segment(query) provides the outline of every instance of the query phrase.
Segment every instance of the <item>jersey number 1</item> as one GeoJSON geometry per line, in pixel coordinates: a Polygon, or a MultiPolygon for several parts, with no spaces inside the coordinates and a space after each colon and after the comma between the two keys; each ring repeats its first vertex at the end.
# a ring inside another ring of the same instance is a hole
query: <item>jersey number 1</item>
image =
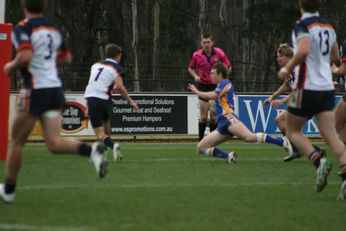
{"type": "Polygon", "coordinates": [[[98,69],[99,71],[94,80],[95,81],[97,81],[100,75],[104,68],[100,68],[98,69]]]}

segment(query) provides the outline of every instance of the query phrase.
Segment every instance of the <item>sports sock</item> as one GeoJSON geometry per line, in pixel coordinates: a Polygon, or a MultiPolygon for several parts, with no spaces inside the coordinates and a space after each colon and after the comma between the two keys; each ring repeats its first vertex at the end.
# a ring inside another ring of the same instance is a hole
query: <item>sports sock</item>
{"type": "Polygon", "coordinates": [[[90,156],[92,149],[90,145],[85,143],[81,143],[78,149],[78,154],[84,156],[90,156]]]}
{"type": "Polygon", "coordinates": [[[320,164],[321,155],[320,155],[319,151],[315,149],[315,150],[308,155],[308,159],[312,162],[315,167],[318,168],[320,164]]]}
{"type": "Polygon", "coordinates": [[[339,176],[343,179],[341,180],[344,181],[346,180],[346,164],[344,164],[340,166],[339,176]]]}
{"type": "Polygon", "coordinates": [[[199,122],[199,141],[201,141],[203,139],[206,127],[206,123],[203,123],[199,122]]]}
{"type": "Polygon", "coordinates": [[[205,154],[210,156],[223,158],[224,159],[228,158],[228,153],[227,153],[216,147],[210,147],[212,148],[208,148],[205,152],[205,154]]]}
{"type": "Polygon", "coordinates": [[[108,136],[107,136],[103,139],[103,143],[108,147],[112,149],[113,149],[114,144],[110,137],[108,136]]]}
{"type": "Polygon", "coordinates": [[[209,123],[210,132],[214,131],[217,127],[217,124],[213,123],[209,123]]]}
{"type": "Polygon", "coordinates": [[[257,141],[258,142],[270,143],[275,144],[282,147],[283,145],[284,140],[281,138],[274,138],[269,135],[265,133],[256,133],[257,141]]]}
{"type": "Polygon", "coordinates": [[[5,185],[4,190],[6,194],[10,194],[14,193],[16,185],[16,184],[5,183],[5,185]]]}

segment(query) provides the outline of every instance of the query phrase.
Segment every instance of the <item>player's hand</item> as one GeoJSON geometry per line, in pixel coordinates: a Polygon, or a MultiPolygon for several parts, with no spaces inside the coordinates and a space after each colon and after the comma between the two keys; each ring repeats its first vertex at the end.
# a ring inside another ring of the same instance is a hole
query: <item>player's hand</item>
{"type": "Polygon", "coordinates": [[[280,108],[280,107],[283,103],[283,101],[281,100],[274,100],[271,102],[271,106],[272,106],[276,109],[280,108]]]}
{"type": "Polygon", "coordinates": [[[271,96],[269,97],[268,98],[264,100],[263,105],[263,106],[267,106],[265,105],[270,104],[273,100],[273,99],[271,96]]]}
{"type": "Polygon", "coordinates": [[[339,68],[333,63],[331,67],[331,70],[333,75],[337,75],[337,74],[339,70],[339,68]]]}
{"type": "Polygon", "coordinates": [[[200,76],[197,75],[195,78],[195,82],[198,82],[196,83],[200,82],[200,78],[201,80],[200,76]]]}
{"type": "Polygon", "coordinates": [[[289,72],[287,68],[286,67],[282,67],[279,71],[277,75],[279,79],[284,80],[286,80],[289,75],[289,72]]]}
{"type": "Polygon", "coordinates": [[[198,92],[197,88],[194,86],[196,85],[190,84],[189,83],[188,88],[191,92],[196,93],[198,92]]]}
{"type": "Polygon", "coordinates": [[[12,70],[12,64],[13,63],[9,62],[5,64],[3,68],[4,73],[7,75],[11,75],[13,71],[12,70]]]}
{"type": "Polygon", "coordinates": [[[139,110],[139,106],[137,105],[138,104],[133,101],[132,101],[130,102],[129,103],[130,107],[132,108],[134,112],[138,112],[139,110]]]}

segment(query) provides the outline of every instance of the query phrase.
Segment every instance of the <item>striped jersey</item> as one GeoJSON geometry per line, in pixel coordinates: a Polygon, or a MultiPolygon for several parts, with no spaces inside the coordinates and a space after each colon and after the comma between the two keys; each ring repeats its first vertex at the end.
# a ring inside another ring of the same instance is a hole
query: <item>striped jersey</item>
{"type": "Polygon", "coordinates": [[[336,35],[332,26],[323,19],[319,17],[319,12],[314,13],[304,13],[300,19],[295,25],[292,34],[292,40],[294,52],[296,52],[298,48],[298,41],[304,37],[310,38],[311,44],[310,51],[306,59],[299,65],[295,67],[296,79],[293,88],[321,91],[327,91],[335,89],[332,82],[332,77],[330,65],[330,56],[333,44],[336,42],[336,35]]]}
{"type": "Polygon", "coordinates": [[[33,53],[32,59],[29,66],[20,70],[23,78],[23,88],[38,89],[46,88],[61,87],[62,85],[60,78],[58,77],[57,64],[57,57],[63,57],[70,52],[65,43],[60,32],[59,31],[52,22],[44,17],[25,19],[19,22],[15,27],[12,33],[12,42],[17,51],[18,52],[24,49],[31,49],[33,53]]]}
{"type": "Polygon", "coordinates": [[[223,80],[217,87],[214,91],[218,95],[218,99],[216,100],[215,101],[215,109],[218,121],[223,117],[231,117],[234,112],[234,89],[232,83],[227,79],[228,80],[223,80]]]}
{"type": "Polygon", "coordinates": [[[115,60],[111,59],[106,59],[92,65],[90,75],[89,81],[85,91],[84,98],[93,97],[106,100],[111,100],[111,91],[113,88],[115,80],[118,76],[125,77],[125,73],[123,69],[115,60]]]}

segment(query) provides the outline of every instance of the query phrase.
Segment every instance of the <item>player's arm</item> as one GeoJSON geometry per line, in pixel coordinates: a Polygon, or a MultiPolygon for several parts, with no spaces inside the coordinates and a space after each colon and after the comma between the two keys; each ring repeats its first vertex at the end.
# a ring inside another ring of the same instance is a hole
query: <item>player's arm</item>
{"type": "Polygon", "coordinates": [[[307,57],[310,51],[311,41],[310,37],[302,37],[298,42],[298,50],[285,66],[282,67],[278,73],[278,77],[283,80],[285,80],[294,67],[299,64],[303,62],[307,57]]]}
{"type": "Polygon", "coordinates": [[[72,62],[72,53],[66,41],[62,41],[62,42],[59,48],[57,59],[57,63],[60,65],[67,64],[71,64],[72,62]]]}
{"type": "Polygon", "coordinates": [[[114,90],[120,93],[120,94],[128,103],[134,110],[134,111],[138,111],[139,109],[138,105],[132,99],[128,94],[128,92],[124,85],[123,84],[123,80],[121,76],[117,76],[115,80],[115,85],[113,89],[114,90]]]}
{"type": "Polygon", "coordinates": [[[287,81],[284,81],[282,85],[278,88],[276,92],[275,92],[263,102],[264,107],[266,104],[270,103],[279,96],[290,90],[290,87],[287,81]]]}
{"type": "Polygon", "coordinates": [[[59,53],[57,60],[57,63],[60,65],[67,64],[71,64],[72,62],[72,53],[69,51],[63,53],[59,53]]]}
{"type": "Polygon", "coordinates": [[[332,60],[334,63],[331,68],[332,72],[333,75],[337,76],[341,76],[346,75],[346,61],[344,59],[346,58],[343,58],[342,62],[340,66],[338,66],[334,65],[340,61],[339,51],[338,46],[336,42],[333,46],[332,51],[332,60]],[[336,43],[336,47],[335,45],[336,43]]]}
{"type": "Polygon", "coordinates": [[[16,70],[28,67],[32,59],[33,53],[31,49],[24,49],[19,51],[18,51],[14,59],[4,65],[3,69],[6,74],[9,75],[16,71],[16,70]]]}
{"type": "Polygon", "coordinates": [[[219,97],[218,96],[214,91],[204,92],[199,91],[193,84],[189,84],[188,88],[191,92],[195,93],[198,97],[208,100],[215,100],[219,97]]]}
{"type": "Polygon", "coordinates": [[[200,76],[196,73],[195,69],[194,69],[190,67],[188,67],[188,73],[193,77],[196,82],[200,81],[200,76]]]}

